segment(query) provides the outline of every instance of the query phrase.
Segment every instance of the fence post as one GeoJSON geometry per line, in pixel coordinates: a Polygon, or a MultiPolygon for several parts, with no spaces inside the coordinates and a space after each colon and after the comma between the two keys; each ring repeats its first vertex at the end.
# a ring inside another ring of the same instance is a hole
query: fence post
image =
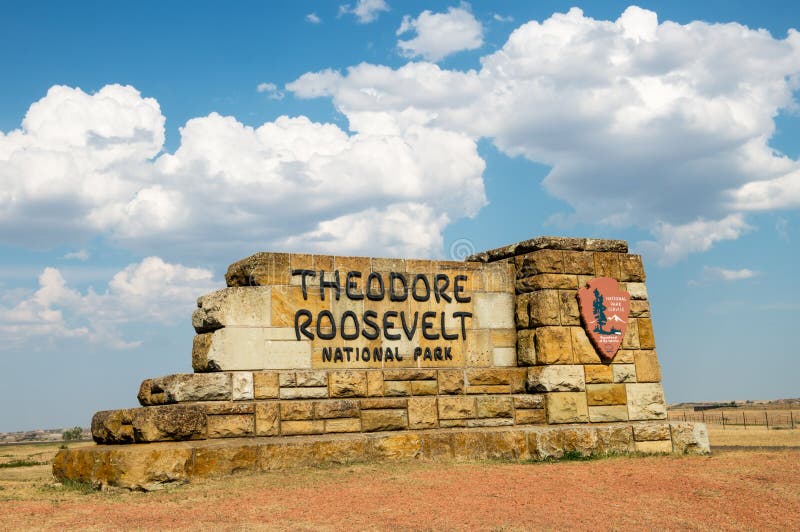
{"type": "Polygon", "coordinates": [[[722,421],[723,431],[725,428],[726,421],[725,418],[725,413],[723,410],[722,415],[722,421]]]}
{"type": "Polygon", "coordinates": [[[791,429],[793,429],[795,428],[793,416],[793,412],[794,411],[790,410],[790,417],[791,429]]]}
{"type": "Polygon", "coordinates": [[[769,424],[767,411],[765,408],[764,413],[766,428],[769,428],[769,424]]]}
{"type": "Polygon", "coordinates": [[[683,410],[683,421],[686,422],[686,410],[683,410]]]}
{"type": "Polygon", "coordinates": [[[703,423],[705,423],[704,410],[701,410],[701,418],[703,423]]]}

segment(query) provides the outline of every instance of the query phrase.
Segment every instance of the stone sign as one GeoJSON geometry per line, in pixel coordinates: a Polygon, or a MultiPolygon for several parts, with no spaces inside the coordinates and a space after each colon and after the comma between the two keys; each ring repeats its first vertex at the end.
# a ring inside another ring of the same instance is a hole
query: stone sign
{"type": "Polygon", "coordinates": [[[606,277],[602,277],[590,280],[586,287],[580,289],[578,293],[582,320],[586,331],[601,357],[606,361],[611,361],[621,346],[623,338],[626,333],[630,308],[630,293],[620,289],[616,280],[606,277]]]}
{"type": "Polygon", "coordinates": [[[398,459],[545,459],[573,451],[585,454],[640,452],[709,452],[703,425],[668,422],[641,258],[629,253],[624,241],[541,237],[475,255],[464,262],[259,252],[230,266],[225,277],[227,287],[199,298],[191,321],[196,332],[191,355],[193,372],[145,379],[138,392],[140,407],[96,412],[91,423],[96,446],[61,450],[53,463],[55,477],[146,490],[209,476],[313,464],[398,459]]]}

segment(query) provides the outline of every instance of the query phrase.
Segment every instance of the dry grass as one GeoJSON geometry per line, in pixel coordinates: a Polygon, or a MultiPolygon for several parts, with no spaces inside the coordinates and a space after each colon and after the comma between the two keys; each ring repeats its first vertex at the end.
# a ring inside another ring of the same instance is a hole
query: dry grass
{"type": "Polygon", "coordinates": [[[768,429],[762,426],[745,428],[738,426],[724,428],[714,425],[708,425],[709,438],[712,448],[716,446],[753,447],[765,446],[770,447],[800,447],[800,429],[789,430],[783,429],[768,429]]]}

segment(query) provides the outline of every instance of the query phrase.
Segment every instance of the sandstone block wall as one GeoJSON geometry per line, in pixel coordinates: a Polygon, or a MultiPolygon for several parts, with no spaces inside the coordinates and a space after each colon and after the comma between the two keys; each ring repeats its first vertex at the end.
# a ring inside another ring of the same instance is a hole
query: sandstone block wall
{"type": "MultiPolygon", "coordinates": [[[[144,380],[139,391],[140,408],[98,412],[92,422],[93,438],[102,444],[254,437],[584,423],[658,422],[667,418],[641,258],[627,253],[625,241],[552,238],[539,238],[483,253],[462,262],[390,259],[275,253],[259,253],[231,265],[226,276],[228,287],[200,297],[191,321],[197,333],[192,350],[193,373],[144,380]],[[631,296],[631,313],[622,347],[610,363],[603,363],[585,333],[578,308],[577,289],[599,276],[614,278],[631,296]]],[[[641,437],[642,448],[666,447],[672,440],[666,425],[641,437]]]]}
{"type": "Polygon", "coordinates": [[[528,390],[547,394],[547,423],[570,423],[632,421],[666,419],[666,407],[656,352],[644,270],[640,255],[629,254],[625,241],[558,238],[539,238],[483,253],[470,259],[488,263],[513,263],[515,274],[515,321],[517,329],[517,361],[520,366],[529,366],[528,390]],[[595,277],[609,277],[619,282],[619,287],[631,295],[629,322],[620,349],[611,363],[603,363],[581,323],[577,294],[579,289],[595,277]]]}

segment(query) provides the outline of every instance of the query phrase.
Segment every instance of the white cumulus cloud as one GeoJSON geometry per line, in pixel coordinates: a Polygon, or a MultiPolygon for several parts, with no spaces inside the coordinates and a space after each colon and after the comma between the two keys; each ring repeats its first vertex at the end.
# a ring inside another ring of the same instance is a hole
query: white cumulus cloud
{"type": "Polygon", "coordinates": [[[190,268],[177,264],[170,264],[158,257],[148,257],[138,263],[131,264],[113,276],[104,291],[96,292],[92,287],[82,293],[68,286],[61,272],[57,268],[46,267],[39,277],[39,287],[31,293],[24,294],[17,291],[4,295],[2,301],[9,306],[0,306],[0,331],[5,339],[1,348],[10,349],[25,345],[42,345],[62,339],[81,339],[115,349],[129,348],[138,345],[138,341],[125,339],[119,328],[132,323],[141,324],[171,322],[177,317],[187,319],[198,296],[213,290],[212,271],[200,268],[190,268]]]}
{"type": "Polygon", "coordinates": [[[284,93],[278,89],[277,85],[273,83],[264,82],[257,84],[257,92],[261,93],[265,93],[269,99],[276,100],[282,100],[284,97],[284,93]]]}
{"type": "Polygon", "coordinates": [[[405,15],[396,33],[398,36],[411,32],[417,33],[415,37],[407,40],[398,40],[398,46],[403,56],[407,57],[422,57],[427,60],[438,61],[454,53],[465,50],[472,50],[480,48],[483,43],[483,26],[470,12],[468,4],[463,4],[459,7],[450,7],[445,13],[434,13],[427,9],[415,18],[405,15]]]}
{"type": "Polygon", "coordinates": [[[721,24],[660,22],[654,12],[631,6],[613,21],[591,19],[575,8],[540,21],[528,21],[513,31],[502,48],[482,58],[480,70],[451,70],[429,63],[412,63],[396,68],[362,63],[339,73],[328,71],[305,74],[286,87],[300,97],[329,97],[349,119],[364,115],[388,115],[476,138],[489,138],[503,153],[552,166],[543,184],[546,191],[569,204],[571,210],[555,220],[621,227],[638,227],[652,232],[662,261],[673,262],[689,253],[707,250],[716,242],[738,238],[747,226],[744,216],[748,211],[798,207],[799,163],[768,145],[775,130],[774,116],[797,105],[792,96],[800,75],[800,34],[793,29],[781,38],[734,23],[721,24]],[[696,227],[713,226],[710,236],[697,235],[696,227]]]}
{"type": "Polygon", "coordinates": [[[727,281],[736,281],[748,279],[757,276],[758,272],[745,268],[739,269],[737,270],[718,267],[711,267],[707,266],[704,268],[704,272],[709,278],[727,281]]]}
{"type": "Polygon", "coordinates": [[[305,18],[306,21],[312,24],[320,24],[322,21],[320,17],[314,12],[310,12],[312,13],[307,14],[305,18]]]}
{"type": "Polygon", "coordinates": [[[381,12],[389,11],[389,7],[385,0],[358,0],[354,5],[348,4],[340,5],[339,10],[339,16],[350,14],[354,15],[359,23],[366,24],[376,20],[381,12]]]}
{"type": "Polygon", "coordinates": [[[43,246],[53,243],[79,242],[98,235],[139,252],[184,257],[217,257],[222,249],[231,254],[250,253],[255,243],[266,248],[297,241],[298,235],[305,235],[321,249],[329,249],[318,230],[352,215],[372,209],[381,216],[407,216],[418,209],[431,213],[431,225],[419,226],[420,238],[410,241],[400,226],[384,228],[383,237],[358,242],[362,253],[385,253],[388,248],[428,255],[441,254],[443,222],[474,215],[486,203],[482,175],[485,164],[477,152],[476,140],[462,133],[431,126],[385,112],[351,117],[350,132],[331,124],[315,123],[305,117],[282,117],[254,128],[215,113],[190,120],[181,129],[181,142],[175,153],[161,153],[164,120],[157,103],[130,87],[110,86],[90,96],[79,89],[55,87],[29,110],[22,128],[0,136],[0,173],[6,186],[0,193],[0,241],[43,246]],[[59,115],[67,122],[64,132],[55,125],[59,115]]]}

